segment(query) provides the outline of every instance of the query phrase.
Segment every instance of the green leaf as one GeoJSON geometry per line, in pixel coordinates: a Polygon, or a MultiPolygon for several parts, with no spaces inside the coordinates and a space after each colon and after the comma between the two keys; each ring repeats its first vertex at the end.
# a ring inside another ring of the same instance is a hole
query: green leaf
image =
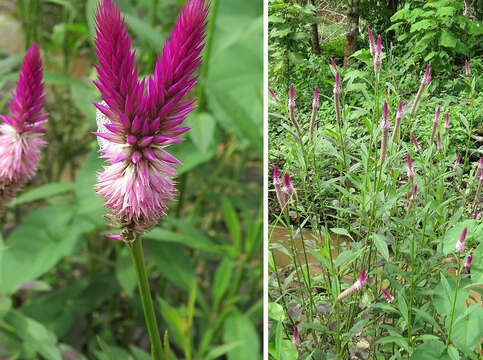
{"type": "Polygon", "coordinates": [[[280,304],[273,302],[269,302],[268,305],[268,315],[270,319],[275,320],[281,322],[283,322],[285,318],[285,312],[283,308],[280,304]]]}
{"type": "Polygon", "coordinates": [[[68,182],[64,183],[50,183],[40,186],[36,188],[29,189],[23,192],[8,204],[9,207],[12,207],[29,202],[55,196],[70,191],[74,190],[74,183],[68,182]]]}
{"type": "Polygon", "coordinates": [[[136,275],[129,251],[128,251],[127,247],[123,247],[119,252],[116,261],[115,274],[117,279],[123,290],[131,295],[136,286],[136,275]]]}
{"type": "Polygon", "coordinates": [[[468,354],[474,352],[483,337],[483,309],[480,304],[471,304],[465,311],[464,315],[459,318],[454,324],[451,339],[454,345],[468,354]]]}
{"type": "Polygon", "coordinates": [[[453,48],[456,46],[457,40],[454,36],[449,30],[446,29],[442,31],[441,36],[439,40],[439,45],[441,46],[453,48]]]}
{"type": "Polygon", "coordinates": [[[90,122],[90,125],[96,125],[96,109],[93,102],[98,100],[98,96],[93,87],[80,82],[72,82],[70,86],[71,88],[72,99],[79,112],[85,116],[86,120],[90,122]]]}
{"type": "Polygon", "coordinates": [[[348,231],[344,228],[329,228],[331,229],[329,230],[338,235],[346,236],[352,239],[352,237],[348,231]]]}
{"type": "Polygon", "coordinates": [[[411,25],[410,31],[411,33],[416,32],[422,30],[426,30],[435,28],[437,25],[437,24],[434,20],[430,19],[425,19],[420,21],[419,21],[411,25]]]}
{"type": "Polygon", "coordinates": [[[22,339],[24,346],[30,348],[41,355],[45,358],[51,360],[62,360],[62,356],[57,347],[57,339],[55,335],[49,331],[40,323],[21,314],[18,310],[10,310],[5,317],[5,321],[11,325],[12,325],[15,330],[15,334],[22,339]]]}
{"type": "Polygon", "coordinates": [[[438,340],[429,340],[418,346],[416,348],[410,359],[413,360],[450,360],[449,356],[443,354],[445,347],[444,343],[438,340]]]}
{"type": "Polygon", "coordinates": [[[225,223],[233,240],[235,247],[239,250],[241,250],[241,227],[239,219],[237,214],[231,203],[227,197],[223,197],[223,214],[225,223]]]}
{"type": "Polygon", "coordinates": [[[471,273],[472,281],[475,283],[479,283],[483,282],[483,240],[478,246],[474,252],[473,255],[471,266],[471,273]]]}
{"type": "Polygon", "coordinates": [[[206,162],[212,159],[216,152],[216,146],[215,142],[211,142],[211,147],[205,152],[201,152],[195,144],[190,140],[192,139],[188,139],[181,143],[174,144],[165,149],[182,163],[182,164],[176,166],[178,169],[177,174],[178,176],[190,171],[197,166],[206,162]]]}
{"type": "Polygon", "coordinates": [[[210,350],[210,352],[203,358],[207,360],[216,359],[217,359],[221,357],[227,353],[231,351],[236,350],[236,348],[243,344],[243,341],[239,340],[241,341],[236,341],[231,343],[218,346],[217,346],[210,350]]]}
{"type": "Polygon", "coordinates": [[[401,291],[398,295],[397,299],[398,307],[399,310],[406,323],[407,325],[408,323],[408,310],[406,301],[405,296],[405,292],[403,291],[401,291]]]}
{"type": "MultiPolygon", "coordinates": [[[[434,297],[434,304],[437,311],[440,316],[446,317],[450,315],[454,297],[456,284],[456,280],[455,277],[451,277],[448,279],[441,273],[441,281],[434,289],[435,296],[434,297]]],[[[469,294],[469,290],[467,287],[465,290],[464,286],[460,286],[457,297],[456,302],[457,304],[461,304],[468,298],[469,294]]],[[[455,316],[460,313],[463,309],[459,305],[455,309],[455,316]]]]}
{"type": "Polygon", "coordinates": [[[133,360],[132,356],[125,350],[117,346],[109,345],[102,340],[100,336],[97,336],[98,343],[102,351],[95,351],[96,357],[100,360],[133,360]]]}
{"type": "Polygon", "coordinates": [[[281,344],[281,355],[280,359],[287,360],[294,360],[298,359],[298,351],[294,344],[293,344],[291,340],[284,339],[281,344]]]}
{"type": "Polygon", "coordinates": [[[388,247],[386,241],[386,237],[383,235],[374,233],[373,236],[374,243],[376,247],[379,252],[384,258],[387,262],[389,259],[389,252],[388,247]]]}
{"type": "MultiPolygon", "coordinates": [[[[180,221],[178,225],[182,232],[184,229],[184,233],[173,232],[159,227],[154,228],[144,235],[144,237],[150,239],[162,242],[178,243],[194,249],[198,249],[202,250],[206,252],[214,253],[219,252],[219,247],[200,231],[196,230],[196,234],[186,231],[186,227],[183,227],[189,225],[180,221]]],[[[174,223],[171,218],[168,222],[174,223]]]]}
{"type": "Polygon", "coordinates": [[[234,360],[259,359],[259,337],[255,328],[248,317],[236,311],[230,314],[225,320],[223,332],[223,341],[228,344],[235,342],[242,341],[242,344],[238,347],[228,352],[227,355],[228,360],[234,360]]]}
{"type": "Polygon", "coordinates": [[[193,142],[202,153],[207,152],[211,146],[215,136],[216,123],[212,114],[205,112],[201,113],[195,113],[191,118],[190,123],[192,127],[188,134],[193,142]]]}
{"type": "Polygon", "coordinates": [[[221,299],[222,298],[230,283],[232,277],[232,273],[234,264],[231,258],[225,257],[218,266],[214,278],[213,283],[213,287],[212,285],[213,290],[214,308],[217,309],[221,299]]]}

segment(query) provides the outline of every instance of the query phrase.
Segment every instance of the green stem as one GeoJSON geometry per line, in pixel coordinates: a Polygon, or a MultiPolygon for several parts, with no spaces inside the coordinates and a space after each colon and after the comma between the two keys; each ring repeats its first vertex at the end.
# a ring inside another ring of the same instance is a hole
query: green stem
{"type": "Polygon", "coordinates": [[[456,276],[457,276],[457,280],[456,285],[454,297],[452,305],[451,313],[450,318],[450,325],[446,342],[445,350],[449,349],[448,348],[453,328],[453,324],[455,308],[458,293],[459,285],[460,287],[461,273],[461,265],[460,256],[458,252],[457,254],[458,268],[456,276]]]}
{"type": "Polygon", "coordinates": [[[158,328],[152,299],[145,267],[141,236],[136,236],[133,242],[130,243],[130,247],[133,263],[135,268],[138,286],[142,304],[151,344],[152,360],[161,360],[163,357],[163,349],[158,328]]]}

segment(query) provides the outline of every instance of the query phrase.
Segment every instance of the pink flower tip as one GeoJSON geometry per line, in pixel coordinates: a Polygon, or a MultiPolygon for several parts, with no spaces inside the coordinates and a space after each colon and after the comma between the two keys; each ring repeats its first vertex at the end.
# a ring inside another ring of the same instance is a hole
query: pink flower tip
{"type": "Polygon", "coordinates": [[[335,95],[336,94],[340,94],[341,89],[340,80],[339,72],[336,72],[334,87],[333,91],[335,95]]]}
{"type": "Polygon", "coordinates": [[[472,255],[470,255],[466,260],[465,264],[464,265],[465,268],[469,269],[471,265],[472,261],[472,255]]]}
{"type": "Polygon", "coordinates": [[[269,92],[274,100],[274,102],[275,100],[278,104],[280,101],[276,93],[269,87],[269,89],[268,87],[269,92]]]}
{"type": "Polygon", "coordinates": [[[386,289],[382,289],[382,291],[386,299],[387,303],[391,304],[395,299],[393,295],[389,293],[386,289]]]}
{"type": "Polygon", "coordinates": [[[382,36],[378,35],[377,42],[377,48],[376,50],[379,54],[382,50],[382,44],[381,37],[382,36]]]}
{"type": "Polygon", "coordinates": [[[458,240],[456,244],[455,252],[460,252],[464,251],[466,238],[467,234],[467,227],[465,227],[458,240]]]}
{"type": "Polygon", "coordinates": [[[292,340],[291,340],[293,344],[296,348],[298,348],[300,344],[300,338],[298,332],[298,330],[297,325],[294,329],[292,340]]]}
{"type": "Polygon", "coordinates": [[[333,70],[337,72],[337,66],[333,58],[331,58],[331,65],[333,69],[333,70]]]}
{"type": "Polygon", "coordinates": [[[465,72],[468,77],[471,73],[471,72],[468,61],[466,58],[465,63],[465,72]]]}
{"type": "Polygon", "coordinates": [[[440,106],[438,106],[437,110],[435,115],[434,124],[438,124],[439,123],[440,113],[440,106]]]}
{"type": "Polygon", "coordinates": [[[312,106],[314,107],[312,108],[318,108],[319,106],[319,97],[318,88],[319,87],[315,86],[313,102],[312,106]]]}
{"type": "Polygon", "coordinates": [[[277,185],[281,184],[281,181],[278,168],[276,165],[273,170],[273,183],[277,185]]]}
{"type": "Polygon", "coordinates": [[[107,237],[107,238],[119,241],[125,242],[125,240],[120,236],[122,235],[110,234],[109,234],[105,236],[107,237]]]}

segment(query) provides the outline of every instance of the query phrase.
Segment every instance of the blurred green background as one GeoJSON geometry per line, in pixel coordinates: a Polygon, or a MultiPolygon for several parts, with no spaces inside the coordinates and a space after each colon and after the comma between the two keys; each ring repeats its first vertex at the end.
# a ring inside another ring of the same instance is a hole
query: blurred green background
{"type": "MultiPolygon", "coordinates": [[[[94,101],[99,101],[99,93],[91,82],[98,76],[92,64],[96,61],[93,47],[96,0],[32,0],[10,1],[0,1],[0,106],[0,113],[9,113],[6,104],[15,85],[26,48],[35,41],[40,45],[44,64],[49,120],[46,137],[49,144],[42,152],[38,173],[0,215],[0,359],[148,359],[149,342],[137,290],[134,272],[126,245],[107,239],[104,235],[112,231],[105,226],[103,201],[93,192],[96,171],[102,168],[95,136],[90,133],[96,130],[94,101]]],[[[188,125],[193,127],[185,142],[171,146],[168,150],[185,164],[179,167],[178,200],[172,203],[167,217],[144,237],[148,266],[161,331],[168,329],[173,359],[256,359],[261,357],[262,311],[262,101],[262,2],[255,0],[212,0],[207,42],[199,84],[187,97],[199,97],[199,108],[189,116],[188,125]]],[[[150,74],[183,2],[172,0],[120,0],[119,5],[128,25],[141,75],[150,74]]]]}

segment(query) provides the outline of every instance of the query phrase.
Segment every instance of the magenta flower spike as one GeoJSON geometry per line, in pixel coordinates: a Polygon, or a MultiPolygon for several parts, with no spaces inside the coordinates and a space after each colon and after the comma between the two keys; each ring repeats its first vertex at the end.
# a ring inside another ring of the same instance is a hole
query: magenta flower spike
{"type": "Polygon", "coordinates": [[[466,260],[464,266],[465,269],[469,270],[471,266],[472,260],[472,255],[470,255],[466,260]]]}
{"type": "Polygon", "coordinates": [[[337,73],[337,66],[333,58],[331,58],[331,65],[335,73],[336,71],[337,73]]]}
{"type": "Polygon", "coordinates": [[[413,162],[411,158],[409,152],[407,155],[407,174],[408,178],[413,179],[414,179],[415,174],[413,164],[413,162]]]}
{"type": "Polygon", "coordinates": [[[366,282],[365,269],[363,269],[359,277],[355,283],[341,293],[340,294],[337,299],[337,301],[339,301],[357,291],[359,291],[364,287],[366,282]]]}
{"type": "Polygon", "coordinates": [[[386,289],[382,289],[382,291],[385,297],[388,304],[391,304],[395,299],[393,295],[389,293],[386,289]]]}
{"type": "Polygon", "coordinates": [[[293,84],[291,84],[289,92],[288,105],[289,113],[289,117],[296,130],[299,139],[302,140],[302,135],[300,127],[298,122],[296,118],[295,117],[295,106],[296,106],[294,94],[294,88],[293,84]]]}
{"type": "Polygon", "coordinates": [[[382,136],[381,143],[380,158],[380,162],[383,163],[385,159],[386,155],[388,139],[388,135],[390,127],[390,124],[388,114],[389,112],[387,103],[385,100],[382,116],[381,126],[382,136]]]}
{"type": "Polygon", "coordinates": [[[310,139],[313,140],[313,135],[316,117],[317,115],[317,111],[319,107],[319,98],[318,87],[316,86],[314,90],[314,96],[312,106],[312,110],[310,123],[309,127],[310,139]]]}
{"type": "Polygon", "coordinates": [[[382,36],[378,35],[376,49],[375,48],[374,59],[374,70],[376,74],[379,74],[380,69],[382,61],[382,44],[381,37],[382,36]]]}
{"type": "Polygon", "coordinates": [[[276,166],[275,165],[273,172],[273,183],[275,190],[277,199],[279,203],[281,210],[284,211],[285,209],[286,204],[287,200],[286,194],[282,191],[282,182],[279,173],[278,167],[276,166]]]}
{"type": "Polygon", "coordinates": [[[287,195],[289,196],[293,194],[294,190],[293,186],[291,185],[290,178],[290,174],[288,173],[287,172],[284,176],[282,191],[287,195]]]}
{"type": "Polygon", "coordinates": [[[439,131],[438,130],[437,137],[437,150],[441,153],[443,150],[443,148],[441,136],[439,131]]]}
{"type": "Polygon", "coordinates": [[[170,40],[166,40],[162,55],[158,57],[153,75],[138,82],[138,69],[134,65],[134,54],[124,21],[121,17],[119,7],[110,0],[103,0],[99,5],[96,16],[96,52],[99,64],[95,65],[98,72],[98,79],[95,83],[101,93],[103,102],[97,105],[99,130],[95,134],[99,139],[101,156],[105,158],[108,164],[98,175],[98,182],[94,189],[105,199],[105,205],[111,212],[113,224],[133,233],[141,234],[153,226],[166,214],[168,202],[172,200],[176,193],[173,179],[177,173],[174,164],[181,163],[163,149],[169,145],[182,141],[178,136],[191,128],[182,126],[187,114],[193,110],[195,100],[182,101],[198,79],[192,75],[202,62],[201,53],[203,46],[205,24],[208,8],[204,0],[192,0],[186,3],[179,15],[170,40]]]}
{"type": "Polygon", "coordinates": [[[375,52],[376,47],[373,34],[371,29],[369,28],[368,27],[369,41],[369,47],[370,53],[373,57],[375,52]]]}
{"type": "Polygon", "coordinates": [[[272,97],[275,102],[280,103],[280,101],[276,93],[269,87],[268,89],[272,97]]]}
{"type": "Polygon", "coordinates": [[[422,80],[422,84],[427,85],[429,84],[431,80],[430,71],[430,66],[428,63],[426,67],[425,73],[422,80]]]}
{"type": "Polygon", "coordinates": [[[288,106],[290,107],[294,107],[296,106],[295,102],[294,93],[294,88],[293,84],[291,84],[289,92],[289,97],[288,106]]]}
{"type": "Polygon", "coordinates": [[[455,161],[453,168],[454,171],[458,171],[460,168],[461,155],[462,154],[458,154],[458,155],[455,161]]]}
{"type": "Polygon", "coordinates": [[[300,339],[298,331],[298,327],[297,326],[294,328],[292,340],[291,341],[293,345],[297,348],[300,346],[300,339]]]}
{"type": "Polygon", "coordinates": [[[414,146],[415,147],[415,151],[419,151],[422,150],[417,140],[413,134],[410,134],[411,139],[414,146]]]}
{"type": "Polygon", "coordinates": [[[341,91],[341,87],[340,80],[339,72],[336,72],[336,75],[334,84],[333,93],[339,95],[341,91]]]}
{"type": "Polygon", "coordinates": [[[455,251],[456,252],[460,252],[464,251],[466,238],[467,232],[467,227],[465,227],[458,240],[456,244],[455,251]]]}
{"type": "Polygon", "coordinates": [[[467,76],[471,75],[471,72],[467,58],[465,61],[465,72],[467,76]]]}
{"type": "Polygon", "coordinates": [[[431,79],[430,72],[430,68],[429,64],[427,64],[425,72],[421,81],[421,83],[410,111],[410,114],[413,115],[417,107],[417,105],[422,94],[427,85],[430,83],[431,79]]]}
{"type": "Polygon", "coordinates": [[[340,104],[340,96],[341,88],[339,72],[336,72],[333,91],[334,97],[334,102],[336,117],[336,121],[339,127],[342,127],[342,118],[340,104]]]}
{"type": "Polygon", "coordinates": [[[450,121],[449,117],[449,113],[446,113],[445,120],[444,128],[446,133],[450,132],[449,131],[449,125],[450,121]]]}
{"type": "Polygon", "coordinates": [[[440,113],[440,106],[438,106],[433,123],[433,125],[430,140],[430,144],[432,144],[434,140],[439,123],[440,113]]]}
{"type": "Polygon", "coordinates": [[[27,51],[19,75],[16,91],[12,93],[13,102],[8,102],[11,112],[11,116],[5,115],[0,115],[3,122],[0,126],[0,204],[8,202],[23,185],[25,181],[33,177],[37,170],[40,148],[48,144],[41,138],[45,133],[44,125],[48,114],[42,112],[45,102],[44,84],[42,83],[43,71],[38,44],[33,44],[27,51]]]}

